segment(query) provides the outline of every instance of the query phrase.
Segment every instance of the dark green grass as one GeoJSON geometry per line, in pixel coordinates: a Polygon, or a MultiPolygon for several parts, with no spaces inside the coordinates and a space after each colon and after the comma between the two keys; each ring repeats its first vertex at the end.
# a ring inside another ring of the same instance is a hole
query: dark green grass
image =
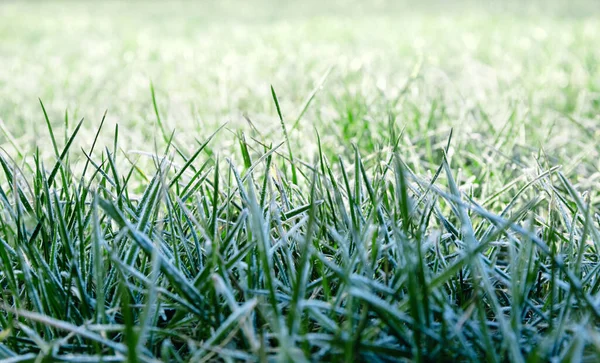
{"type": "Polygon", "coordinates": [[[305,2],[301,5],[224,2],[199,7],[189,2],[0,2],[0,359],[10,362],[259,361],[599,361],[600,344],[600,198],[599,129],[600,97],[600,24],[596,1],[505,2],[431,2],[414,7],[402,2],[305,2]]]}
{"type": "Polygon", "coordinates": [[[117,135],[110,146],[96,145],[89,150],[70,150],[82,123],[77,124],[63,147],[52,136],[56,163],[48,167],[36,152],[31,163],[17,163],[6,153],[0,157],[4,181],[0,190],[0,284],[2,291],[0,358],[12,361],[205,361],[213,359],[259,361],[390,361],[402,358],[418,361],[445,360],[532,361],[597,359],[599,336],[598,218],[587,194],[582,195],[556,167],[547,168],[542,154],[536,160],[536,177],[514,181],[485,201],[476,200],[473,189],[463,190],[447,153],[452,142],[450,133],[444,148],[430,150],[439,167],[431,178],[414,173],[397,126],[392,122],[379,152],[368,156],[346,145],[355,157],[332,159],[319,151],[311,163],[292,162],[280,145],[269,147],[237,137],[243,164],[237,165],[224,155],[216,156],[208,139],[191,154],[175,148],[174,138],[166,134],[166,146],[152,156],[153,168],[138,169],[120,150],[117,135]]]}

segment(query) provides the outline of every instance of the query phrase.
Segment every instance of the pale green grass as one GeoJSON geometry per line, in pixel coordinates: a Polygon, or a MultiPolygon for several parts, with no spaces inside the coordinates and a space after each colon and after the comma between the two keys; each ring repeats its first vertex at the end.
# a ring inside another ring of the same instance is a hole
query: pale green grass
{"type": "Polygon", "coordinates": [[[472,4],[468,2],[421,4],[310,1],[302,4],[234,3],[7,2],[0,5],[0,359],[11,361],[253,361],[372,361],[415,360],[501,361],[596,360],[600,351],[599,197],[600,15],[595,2],[472,4]]]}

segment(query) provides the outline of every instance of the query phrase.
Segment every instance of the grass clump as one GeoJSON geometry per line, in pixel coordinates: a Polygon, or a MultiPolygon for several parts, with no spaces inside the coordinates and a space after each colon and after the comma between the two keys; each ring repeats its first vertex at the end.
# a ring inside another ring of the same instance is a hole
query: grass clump
{"type": "Polygon", "coordinates": [[[67,7],[60,2],[0,2],[0,360],[9,362],[304,361],[596,361],[599,357],[599,175],[600,47],[598,4],[592,1],[479,3],[426,1],[417,6],[395,1],[306,1],[299,5],[224,1],[199,7],[184,1],[163,3],[78,2],[67,7]],[[108,108],[101,120],[75,122],[83,116],[100,115],[108,108]]]}
{"type": "Polygon", "coordinates": [[[150,155],[154,168],[139,169],[120,149],[117,135],[109,149],[70,150],[82,122],[78,123],[62,149],[53,138],[56,163],[48,168],[36,152],[32,163],[18,164],[4,153],[0,160],[5,178],[0,190],[0,282],[2,289],[0,357],[15,362],[43,359],[63,361],[179,361],[238,360],[331,361],[450,360],[530,361],[594,359],[598,354],[598,248],[600,232],[589,194],[581,195],[557,167],[546,169],[541,155],[534,176],[513,182],[482,203],[473,198],[473,191],[463,191],[449,160],[451,133],[444,148],[433,151],[441,160],[436,172],[428,179],[415,173],[405,160],[401,135],[391,123],[387,143],[374,155],[363,155],[355,146],[352,159],[341,157],[334,161],[320,150],[312,163],[294,162],[278,149],[237,136],[242,165],[210,152],[212,136],[188,155],[167,138],[163,151],[150,155]],[[505,204],[500,212],[485,207],[505,204]]]}

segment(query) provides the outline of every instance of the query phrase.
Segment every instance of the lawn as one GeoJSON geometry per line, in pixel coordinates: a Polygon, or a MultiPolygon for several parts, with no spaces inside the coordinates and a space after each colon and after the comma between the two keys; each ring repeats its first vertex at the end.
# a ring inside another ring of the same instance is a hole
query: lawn
{"type": "Polygon", "coordinates": [[[284,2],[225,2],[7,1],[0,4],[0,359],[9,362],[350,361],[595,361],[600,358],[600,45],[600,5],[593,1],[473,2],[316,1],[284,2]]]}

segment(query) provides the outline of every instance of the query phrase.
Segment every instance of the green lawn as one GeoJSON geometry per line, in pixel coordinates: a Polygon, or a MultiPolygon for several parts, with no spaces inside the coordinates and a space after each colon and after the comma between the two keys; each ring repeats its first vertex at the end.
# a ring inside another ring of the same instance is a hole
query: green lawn
{"type": "Polygon", "coordinates": [[[424,3],[343,1],[261,2],[80,2],[0,2],[0,358],[9,362],[300,361],[549,361],[596,361],[600,354],[600,5],[592,1],[506,2],[428,1],[424,3]]]}

